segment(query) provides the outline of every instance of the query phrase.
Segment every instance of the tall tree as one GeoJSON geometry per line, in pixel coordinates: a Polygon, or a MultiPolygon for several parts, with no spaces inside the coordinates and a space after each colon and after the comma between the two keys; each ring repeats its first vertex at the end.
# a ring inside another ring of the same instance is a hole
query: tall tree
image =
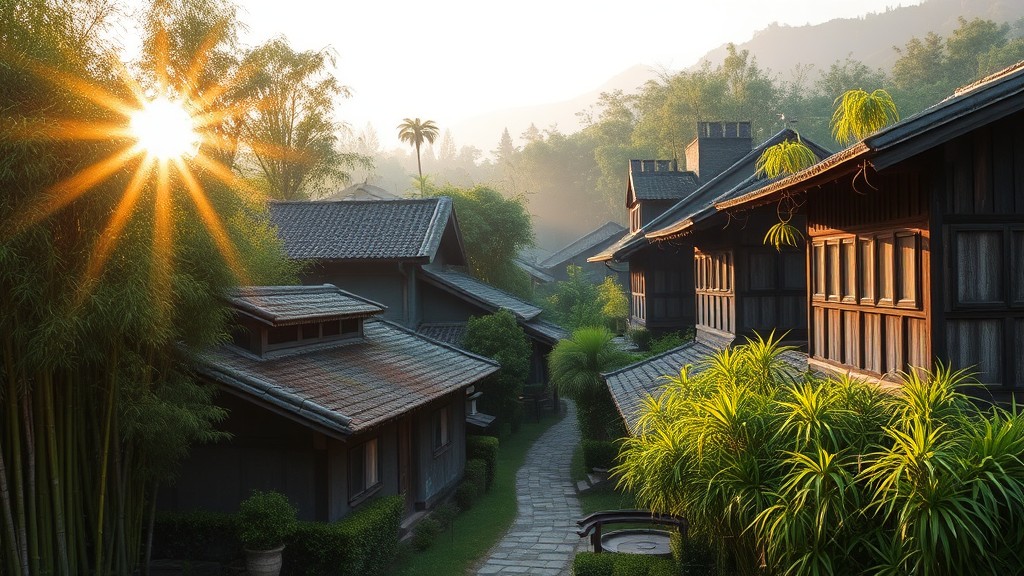
{"type": "Polygon", "coordinates": [[[418,176],[420,181],[423,182],[423,176],[421,162],[421,147],[424,141],[433,144],[439,135],[439,129],[435,123],[431,120],[421,121],[418,117],[414,119],[406,118],[398,126],[400,140],[411,145],[415,148],[417,159],[418,176]]]}
{"type": "Polygon", "coordinates": [[[258,47],[248,54],[243,63],[245,68],[253,71],[252,80],[255,104],[244,130],[246,144],[271,197],[286,200],[300,200],[318,196],[330,186],[349,181],[349,169],[370,163],[368,157],[353,153],[340,153],[336,147],[339,125],[333,118],[335,99],[349,96],[349,89],[341,84],[328,72],[335,64],[330,50],[296,52],[282,39],[276,38],[258,47]]]}
{"type": "Polygon", "coordinates": [[[137,568],[143,546],[144,520],[152,509],[158,485],[167,479],[193,442],[217,438],[213,424],[225,414],[211,403],[213,391],[192,373],[195,354],[225,338],[228,313],[221,295],[243,279],[252,283],[286,281],[291,272],[272,230],[260,224],[265,211],[188,159],[169,161],[154,169],[122,134],[128,123],[123,111],[140,105],[134,84],[112,57],[103,23],[105,1],[16,0],[0,3],[0,43],[4,48],[4,65],[0,67],[0,98],[5,124],[0,137],[0,311],[0,574],[130,574],[137,568]]]}

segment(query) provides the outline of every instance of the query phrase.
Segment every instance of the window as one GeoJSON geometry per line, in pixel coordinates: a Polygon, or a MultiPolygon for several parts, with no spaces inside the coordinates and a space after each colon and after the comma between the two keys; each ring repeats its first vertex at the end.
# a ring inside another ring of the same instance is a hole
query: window
{"type": "Polygon", "coordinates": [[[448,406],[435,411],[432,416],[433,440],[433,448],[435,452],[445,449],[450,443],[450,411],[448,406]]]}
{"type": "Polygon", "coordinates": [[[351,449],[349,453],[349,500],[355,500],[361,498],[379,486],[380,482],[380,457],[377,438],[373,438],[351,449]]]}

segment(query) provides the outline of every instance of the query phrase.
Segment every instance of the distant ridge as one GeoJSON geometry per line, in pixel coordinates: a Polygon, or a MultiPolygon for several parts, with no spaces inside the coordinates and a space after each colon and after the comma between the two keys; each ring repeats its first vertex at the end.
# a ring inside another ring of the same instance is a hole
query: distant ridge
{"type": "MultiPolygon", "coordinates": [[[[871,13],[862,17],[837,19],[815,25],[793,26],[775,24],[756,32],[751,40],[735,43],[740,50],[749,50],[761,68],[768,70],[783,80],[788,80],[797,64],[812,65],[811,80],[837,60],[845,60],[848,56],[863,62],[870,68],[890,69],[897,56],[893,46],[903,47],[912,37],[923,37],[933,31],[945,38],[959,26],[958,16],[970,20],[977,17],[1012,24],[1024,16],[1024,0],[926,0],[915,6],[898,6],[881,13],[871,13]]],[[[521,144],[518,137],[533,122],[541,131],[555,125],[562,132],[568,134],[578,131],[581,126],[577,114],[596,103],[601,92],[620,89],[627,93],[634,92],[647,81],[658,77],[658,73],[650,66],[638,64],[617,74],[600,87],[570,100],[548,104],[494,111],[453,127],[457,140],[479,146],[486,153],[495,148],[502,132],[507,127],[517,145],[521,144]]],[[[714,66],[722,62],[726,55],[726,45],[711,50],[687,69],[694,69],[706,60],[714,66]]]]}

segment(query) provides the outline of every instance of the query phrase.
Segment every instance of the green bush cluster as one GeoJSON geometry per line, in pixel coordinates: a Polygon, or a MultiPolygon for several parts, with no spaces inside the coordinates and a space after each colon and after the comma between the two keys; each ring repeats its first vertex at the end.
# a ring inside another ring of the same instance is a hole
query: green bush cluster
{"type": "Polygon", "coordinates": [[[580,552],[575,556],[573,564],[573,576],[677,576],[681,573],[675,562],[671,559],[657,556],[607,553],[580,552]]]}
{"type": "Polygon", "coordinates": [[[510,311],[503,309],[493,314],[469,319],[462,344],[466,350],[492,359],[499,363],[501,369],[478,385],[483,394],[479,401],[480,410],[496,416],[499,425],[509,424],[513,432],[517,431],[521,423],[522,411],[519,399],[530,373],[532,350],[529,340],[510,311]]]}
{"type": "Polygon", "coordinates": [[[286,496],[278,492],[254,490],[252,494],[240,504],[237,518],[238,522],[238,536],[244,547],[251,550],[271,550],[283,545],[289,540],[297,525],[297,508],[288,501],[286,496]]]}
{"type": "Polygon", "coordinates": [[[242,555],[243,549],[236,532],[237,521],[235,514],[203,511],[191,511],[187,512],[160,512],[155,519],[152,557],[212,561],[226,563],[242,555]]]}
{"type": "Polygon", "coordinates": [[[627,331],[627,336],[634,345],[640,350],[645,352],[650,349],[653,338],[652,333],[644,327],[638,327],[636,328],[632,328],[627,331]]]}
{"type": "Polygon", "coordinates": [[[385,574],[397,550],[399,528],[404,508],[403,496],[396,495],[377,499],[342,520],[330,523],[316,522],[301,522],[284,552],[284,573],[290,575],[372,576],[385,574]]]}
{"type": "Polygon", "coordinates": [[[466,455],[467,459],[479,459],[484,461],[486,465],[486,489],[489,490],[493,483],[496,474],[498,453],[499,449],[499,442],[498,438],[491,436],[478,436],[472,435],[467,437],[466,444],[466,455]]]}
{"type": "Polygon", "coordinates": [[[787,349],[771,338],[757,339],[709,358],[694,377],[686,368],[668,380],[659,399],[646,401],[635,436],[625,440],[619,464],[614,470],[644,508],[688,517],[691,536],[716,544],[720,571],[739,574],[942,574],[985,575],[1020,571],[1024,546],[1024,413],[986,404],[965,395],[963,386],[978,385],[967,373],[940,365],[930,373],[917,370],[904,374],[899,386],[889,391],[848,378],[795,373],[780,355],[787,349]]]}
{"type": "Polygon", "coordinates": [[[584,463],[588,471],[597,468],[610,469],[615,465],[618,454],[618,446],[616,442],[611,441],[589,440],[582,440],[582,447],[584,463]]]}
{"type": "Polygon", "coordinates": [[[414,549],[418,551],[423,551],[430,548],[442,532],[443,528],[440,522],[431,516],[427,516],[419,521],[413,529],[413,535],[411,540],[411,544],[414,549]]]}

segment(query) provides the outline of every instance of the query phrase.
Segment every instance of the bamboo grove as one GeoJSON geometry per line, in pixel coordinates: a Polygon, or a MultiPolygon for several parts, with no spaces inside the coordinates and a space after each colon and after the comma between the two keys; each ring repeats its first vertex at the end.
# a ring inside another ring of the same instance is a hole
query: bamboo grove
{"type": "Polygon", "coordinates": [[[97,93],[126,98],[120,63],[112,59],[100,33],[110,5],[101,1],[18,0],[0,3],[0,388],[0,575],[75,574],[128,574],[145,565],[146,543],[160,485],[173,480],[174,467],[193,443],[218,439],[215,423],[225,415],[211,403],[213,391],[195,378],[188,367],[198,351],[223,339],[226,314],[219,295],[239,282],[282,283],[295,274],[283,258],[260,203],[242,196],[201,168],[191,170],[191,180],[166,169],[140,167],[143,160],[122,157],[124,142],[97,133],[126,121],[100,102],[97,93]],[[223,238],[210,231],[211,211],[222,224],[223,238]],[[225,245],[232,246],[233,259],[225,256],[225,245]]]}

